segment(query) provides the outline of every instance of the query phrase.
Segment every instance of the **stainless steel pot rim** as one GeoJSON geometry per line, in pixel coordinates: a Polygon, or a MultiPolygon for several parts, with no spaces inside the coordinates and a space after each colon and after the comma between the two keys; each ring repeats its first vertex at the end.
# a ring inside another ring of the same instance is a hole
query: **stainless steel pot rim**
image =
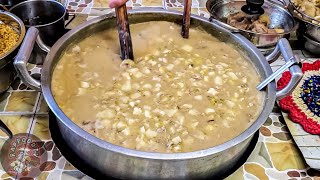
{"type": "Polygon", "coordinates": [[[19,25],[20,31],[19,38],[15,45],[8,51],[1,56],[0,55],[0,60],[3,59],[14,51],[19,47],[23,40],[25,35],[26,31],[24,24],[20,18],[19,18],[15,15],[9,12],[4,11],[0,11],[0,14],[4,14],[9,16],[15,20],[19,25]]]}
{"type": "MultiPolygon", "coordinates": [[[[271,113],[275,100],[275,95],[276,87],[275,82],[270,83],[266,88],[266,92],[270,94],[269,98],[265,98],[265,103],[261,113],[255,122],[241,134],[233,139],[226,142],[220,145],[206,149],[197,151],[182,153],[159,153],[139,151],[112,144],[96,137],[85,131],[68,118],[59,107],[56,102],[51,91],[51,82],[50,73],[44,73],[41,78],[43,95],[48,105],[55,115],[56,115],[57,119],[67,126],[76,134],[84,138],[99,147],[108,149],[108,150],[130,156],[147,159],[172,160],[190,159],[203,157],[221,152],[238,144],[246,139],[258,130],[265,121],[262,117],[262,113],[271,113]]],[[[50,72],[53,61],[59,49],[64,42],[75,34],[78,30],[99,22],[107,18],[115,18],[114,12],[109,14],[94,18],[72,30],[67,33],[54,44],[47,56],[43,68],[43,72],[50,72]]],[[[131,10],[128,12],[129,18],[132,13],[144,13],[148,14],[152,9],[152,13],[165,14],[178,15],[182,16],[182,13],[178,11],[166,10],[155,8],[145,8],[147,9],[131,10]]],[[[259,50],[244,37],[238,34],[233,35],[242,42],[248,43],[248,51],[252,51],[258,58],[265,59],[263,55],[259,51],[259,50]]],[[[266,76],[270,76],[273,73],[267,61],[263,61],[262,63],[268,67],[265,71],[266,76]]],[[[207,19],[196,15],[191,15],[191,18],[210,23],[207,19]]],[[[225,32],[232,34],[229,30],[225,32]]],[[[218,27],[216,27],[222,29],[224,28],[218,27]]]]}
{"type": "MultiPolygon", "coordinates": [[[[294,25],[293,26],[289,31],[285,31],[284,33],[260,33],[247,30],[241,29],[238,30],[248,33],[251,33],[259,35],[270,36],[281,35],[285,35],[295,31],[298,27],[298,25],[290,13],[283,7],[279,5],[275,4],[272,3],[268,1],[264,1],[264,3],[273,6],[275,6],[283,11],[283,12],[287,13],[287,15],[291,17],[291,19],[294,25]]],[[[245,0],[233,0],[235,1],[228,0],[226,1],[222,0],[218,0],[212,5],[210,6],[212,6],[209,13],[216,19],[220,22],[219,17],[216,16],[214,12],[212,12],[212,9],[219,4],[223,4],[224,5],[229,3],[240,2],[245,2],[245,0]]],[[[206,5],[207,7],[208,10],[210,5],[209,2],[211,1],[207,1],[206,5]]],[[[227,24],[227,23],[221,21],[222,23],[227,24]]],[[[277,43],[273,44],[276,45],[276,44],[277,43]]]]}
{"type": "Polygon", "coordinates": [[[25,27],[34,27],[38,28],[48,26],[60,21],[61,19],[65,18],[67,11],[64,5],[59,2],[55,0],[28,0],[26,1],[20,2],[20,3],[15,5],[9,9],[9,12],[13,11],[11,10],[13,9],[24,4],[34,2],[50,2],[55,3],[59,5],[64,8],[64,12],[62,16],[56,20],[50,23],[45,24],[41,25],[29,26],[31,25],[25,25],[25,27]]]}
{"type": "Polygon", "coordinates": [[[295,15],[295,18],[299,19],[297,20],[301,22],[299,23],[304,23],[310,26],[314,26],[320,28],[320,20],[319,22],[318,20],[319,24],[316,24],[309,21],[305,19],[304,19],[301,17],[297,15],[295,15]]]}
{"type": "Polygon", "coordinates": [[[302,36],[309,42],[316,46],[320,47],[320,42],[318,42],[312,39],[305,35],[302,36]]]}

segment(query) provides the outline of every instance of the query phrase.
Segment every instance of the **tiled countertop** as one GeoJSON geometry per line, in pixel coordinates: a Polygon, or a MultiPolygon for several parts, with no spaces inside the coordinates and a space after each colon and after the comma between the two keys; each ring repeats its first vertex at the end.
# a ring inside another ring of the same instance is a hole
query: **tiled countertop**
{"type": "MultiPolygon", "coordinates": [[[[245,164],[226,179],[244,179],[313,179],[320,180],[320,172],[309,168],[305,162],[294,142],[288,130],[283,117],[276,106],[273,112],[259,131],[259,136],[258,141],[252,153],[245,164]]],[[[63,157],[58,149],[53,142],[49,131],[48,108],[40,93],[29,89],[17,79],[16,79],[11,89],[0,97],[0,119],[12,130],[14,134],[21,133],[30,133],[35,135],[45,141],[49,156],[47,166],[41,170],[43,171],[37,179],[52,179],[56,180],[63,179],[92,179],[75,168],[63,157]]],[[[90,17],[112,11],[107,8],[107,0],[71,0],[67,3],[70,10],[82,14],[88,14],[90,17]]],[[[160,7],[168,9],[172,9],[182,10],[183,0],[167,0],[163,1],[155,0],[134,0],[128,2],[129,8],[150,7],[160,7]]],[[[208,17],[205,7],[205,1],[193,0],[193,13],[208,17]]],[[[75,21],[71,24],[71,29],[76,24],[80,23],[87,18],[88,15],[83,16],[78,16],[75,21]]],[[[2,167],[0,169],[0,179],[13,179],[6,174],[2,167]]],[[[8,137],[0,131],[0,148],[8,137]]],[[[31,64],[29,68],[32,74],[39,74],[39,69],[31,64]]],[[[273,69],[278,68],[284,61],[280,59],[272,64],[273,69]]],[[[304,61],[312,61],[312,59],[304,59],[304,61]]],[[[303,58],[299,50],[295,53],[299,53],[303,58]]]]}

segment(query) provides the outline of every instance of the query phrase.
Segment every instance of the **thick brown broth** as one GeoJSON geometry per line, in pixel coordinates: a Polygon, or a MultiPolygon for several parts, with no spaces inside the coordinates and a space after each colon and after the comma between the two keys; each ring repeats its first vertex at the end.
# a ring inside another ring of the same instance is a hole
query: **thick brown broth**
{"type": "Polygon", "coordinates": [[[108,142],[125,147],[144,151],[174,153],[172,152],[188,152],[208,148],[225,142],[237,136],[252,124],[261,111],[263,94],[254,87],[259,83],[260,77],[253,66],[244,59],[232,46],[220,41],[203,30],[190,28],[190,39],[183,39],[180,34],[181,27],[174,23],[164,22],[148,22],[131,25],[135,62],[128,60],[121,62],[119,54],[118,34],[116,29],[109,30],[95,34],[72,46],[63,54],[53,74],[52,88],[55,99],[65,114],[78,125],[90,133],[108,142]]]}

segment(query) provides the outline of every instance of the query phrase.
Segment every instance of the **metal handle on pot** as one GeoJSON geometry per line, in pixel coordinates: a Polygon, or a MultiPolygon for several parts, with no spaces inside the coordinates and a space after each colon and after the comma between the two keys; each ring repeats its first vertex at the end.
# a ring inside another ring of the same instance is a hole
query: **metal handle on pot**
{"type": "Polygon", "coordinates": [[[45,44],[42,40],[39,35],[37,35],[36,40],[37,43],[41,50],[43,50],[43,51],[48,53],[50,51],[50,47],[45,44]]]}
{"type": "Polygon", "coordinates": [[[291,74],[291,78],[287,86],[282,89],[277,91],[276,96],[277,100],[281,99],[286,96],[290,94],[295,88],[297,86],[303,75],[303,74],[298,64],[300,61],[300,59],[294,55],[290,45],[287,39],[283,38],[278,41],[278,42],[273,52],[268,56],[266,58],[268,62],[272,61],[276,58],[279,57],[280,53],[281,53],[283,57],[286,62],[284,65],[277,70],[269,77],[258,86],[257,89],[261,90],[262,89],[279,75],[285,71],[288,67],[291,74]]]}
{"type": "Polygon", "coordinates": [[[33,49],[34,45],[36,41],[41,49],[47,52],[51,49],[50,48],[44,44],[39,36],[39,31],[38,29],[34,27],[30,27],[28,31],[17,55],[14,61],[14,66],[17,72],[23,83],[32,88],[36,90],[40,90],[40,88],[41,84],[39,80],[34,79],[29,73],[27,69],[27,64],[30,58],[31,53],[33,49]]]}
{"type": "Polygon", "coordinates": [[[6,126],[7,125],[3,123],[1,119],[0,120],[0,130],[1,130],[6,133],[9,137],[11,139],[13,135],[9,128],[6,126]]]}

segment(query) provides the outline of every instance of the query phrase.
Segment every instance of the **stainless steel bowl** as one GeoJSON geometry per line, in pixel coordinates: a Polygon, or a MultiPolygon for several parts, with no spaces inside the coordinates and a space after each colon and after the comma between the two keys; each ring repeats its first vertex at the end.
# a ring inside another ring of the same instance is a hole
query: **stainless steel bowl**
{"type": "Polygon", "coordinates": [[[290,33],[297,29],[297,24],[292,15],[283,7],[270,1],[265,1],[262,7],[264,9],[265,13],[269,15],[271,21],[270,28],[277,27],[284,29],[284,33],[268,34],[270,33],[258,33],[246,30],[236,28],[231,26],[226,23],[228,16],[241,11],[241,7],[246,4],[246,0],[208,0],[206,4],[207,10],[210,12],[212,21],[227,29],[228,29],[232,32],[236,33],[240,33],[248,39],[255,45],[260,49],[269,49],[275,46],[278,40],[282,38],[289,38],[290,33]]]}
{"type": "Polygon", "coordinates": [[[304,46],[306,50],[315,55],[320,55],[320,43],[311,39],[306,36],[304,36],[305,39],[304,46]]]}
{"type": "Polygon", "coordinates": [[[299,11],[297,7],[293,4],[291,0],[289,0],[288,10],[293,14],[294,18],[296,18],[299,22],[299,27],[297,31],[301,34],[304,34],[315,41],[320,42],[320,20],[317,20],[299,11]]]}
{"type": "Polygon", "coordinates": [[[315,55],[319,55],[320,53],[320,21],[318,21],[314,19],[299,11],[291,1],[288,7],[289,10],[297,20],[299,22],[299,26],[296,32],[298,40],[300,44],[303,44],[303,46],[306,50],[315,55]]]}
{"type": "Polygon", "coordinates": [[[19,34],[19,38],[16,44],[8,51],[4,54],[0,56],[0,68],[5,65],[9,62],[13,61],[14,58],[18,51],[17,51],[25,36],[26,30],[23,22],[15,15],[9,12],[1,11],[0,12],[0,23],[2,23],[6,24],[10,26],[19,34]]]}
{"type": "Polygon", "coordinates": [[[308,16],[308,15],[303,12],[296,6],[295,5],[292,1],[293,0],[288,0],[289,2],[288,9],[294,17],[304,22],[319,26],[320,24],[320,20],[316,19],[313,17],[308,16]]]}
{"type": "Polygon", "coordinates": [[[296,33],[303,36],[306,36],[312,40],[318,42],[320,42],[320,25],[311,24],[311,23],[299,20],[299,28],[298,28],[296,33]]]}
{"type": "MultiPolygon", "coordinates": [[[[133,179],[195,179],[206,178],[223,173],[233,167],[245,151],[252,139],[254,133],[258,130],[268,117],[271,112],[275,102],[276,98],[281,98],[292,92],[303,75],[298,65],[294,65],[290,67],[292,78],[288,86],[277,92],[275,81],[271,82],[264,90],[263,110],[259,116],[253,124],[241,134],[229,141],[217,146],[202,150],[184,153],[156,153],[140,151],[126,148],[115,145],[102,140],[90,134],[78,126],[66,116],[55,101],[51,89],[52,74],[62,54],[70,44],[74,44],[94,33],[97,33],[112,28],[116,28],[115,14],[113,13],[95,18],[71,30],[56,42],[49,52],[44,63],[42,71],[41,83],[30,76],[26,71],[26,63],[28,59],[27,53],[35,42],[37,38],[38,30],[35,28],[30,28],[15,61],[15,66],[18,70],[20,76],[27,85],[36,89],[40,89],[40,84],[45,99],[53,113],[57,116],[56,120],[62,137],[70,146],[77,155],[90,165],[104,174],[118,178],[133,179]]],[[[221,41],[231,44],[245,57],[247,61],[253,64],[263,79],[271,75],[273,71],[266,60],[273,60],[281,50],[287,62],[296,59],[293,55],[287,40],[285,39],[280,40],[277,46],[276,51],[266,58],[261,53],[256,47],[240,34],[234,34],[229,31],[209,22],[206,18],[193,15],[191,17],[191,27],[201,27],[221,41]]],[[[133,10],[128,12],[129,20],[130,24],[152,21],[165,21],[174,22],[178,24],[182,24],[182,12],[170,11],[145,8],[147,9],[133,10]]],[[[211,51],[215,51],[214,46],[211,51]]]]}
{"type": "Polygon", "coordinates": [[[304,33],[300,34],[301,33],[297,32],[297,36],[299,41],[303,47],[303,48],[309,52],[314,55],[320,55],[320,42],[318,42],[312,39],[305,34],[304,33]]]}
{"type": "Polygon", "coordinates": [[[12,65],[13,60],[16,55],[18,51],[19,47],[23,40],[25,35],[25,27],[23,23],[18,17],[13,14],[8,12],[0,11],[0,23],[4,23],[12,27],[19,34],[19,38],[16,44],[8,51],[4,54],[0,56],[0,94],[6,91],[10,86],[14,79],[15,75],[15,71],[12,65]]]}

